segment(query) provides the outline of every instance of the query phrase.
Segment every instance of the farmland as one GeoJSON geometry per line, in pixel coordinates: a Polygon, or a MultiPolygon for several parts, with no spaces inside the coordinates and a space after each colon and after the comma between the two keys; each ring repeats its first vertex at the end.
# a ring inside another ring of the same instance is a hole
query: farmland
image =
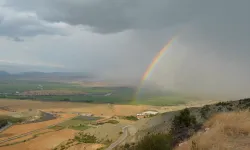
{"type": "MultiPolygon", "coordinates": [[[[0,113],[8,117],[9,121],[14,117],[23,117],[22,123],[14,123],[0,134],[0,149],[11,150],[16,149],[17,147],[34,149],[38,147],[34,143],[40,144],[40,149],[50,149],[63,147],[67,146],[67,141],[74,138],[79,134],[95,136],[98,142],[94,143],[80,143],[80,145],[71,145],[71,148],[78,147],[88,147],[96,146],[100,147],[109,145],[120,137],[123,133],[122,129],[127,126],[134,125],[136,127],[130,127],[129,131],[131,135],[136,132],[136,128],[147,127],[143,120],[137,119],[136,114],[140,113],[146,110],[156,110],[161,113],[176,110],[183,108],[185,104],[195,100],[194,98],[189,98],[183,95],[176,93],[161,91],[158,89],[148,89],[138,92],[138,88],[126,86],[108,86],[107,84],[100,86],[90,86],[89,83],[85,86],[82,82],[55,82],[47,81],[19,80],[15,79],[11,80],[0,80],[0,113]]],[[[6,121],[2,122],[6,125],[6,121]]]]}
{"type": "MultiPolygon", "coordinates": [[[[75,137],[76,134],[83,132],[83,133],[95,136],[99,142],[94,144],[108,145],[118,139],[121,135],[122,128],[129,125],[133,125],[138,129],[152,125],[144,123],[144,119],[140,120],[128,120],[122,117],[133,116],[146,110],[156,110],[160,112],[172,111],[181,109],[187,106],[154,106],[146,105],[110,104],[101,104],[77,102],[69,102],[47,101],[47,102],[35,100],[22,100],[4,99],[0,99],[1,106],[5,106],[5,110],[1,110],[1,113],[10,116],[14,114],[27,114],[24,112],[32,112],[36,110],[57,116],[51,120],[47,120],[36,122],[20,124],[13,124],[11,127],[0,133],[0,150],[13,150],[17,148],[25,149],[29,148],[32,149],[36,149],[38,144],[40,149],[52,149],[64,142],[75,137]],[[84,114],[92,114],[92,116],[85,117],[84,114]]],[[[131,128],[131,135],[135,132],[135,128],[131,128]]],[[[82,143],[81,146],[83,147],[87,146],[86,143],[82,143]]]]}
{"type": "Polygon", "coordinates": [[[137,89],[134,87],[122,87],[102,86],[96,87],[84,86],[81,82],[81,84],[76,83],[56,82],[39,81],[19,80],[0,80],[0,98],[11,99],[29,100],[40,101],[56,101],[79,102],[92,103],[99,104],[97,103],[125,104],[136,105],[140,104],[147,105],[155,105],[159,106],[170,105],[176,105],[183,104],[191,100],[182,95],[177,93],[160,92],[156,91],[152,92],[145,90],[142,96],[136,95],[137,89]]]}

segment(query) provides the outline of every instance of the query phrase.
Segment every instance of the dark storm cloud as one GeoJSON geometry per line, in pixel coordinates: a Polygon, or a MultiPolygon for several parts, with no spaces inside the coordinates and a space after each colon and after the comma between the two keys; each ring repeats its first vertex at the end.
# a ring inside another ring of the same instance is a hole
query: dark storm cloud
{"type": "Polygon", "coordinates": [[[13,40],[13,41],[18,42],[24,42],[24,40],[18,37],[14,37],[13,40]]]}
{"type": "Polygon", "coordinates": [[[148,0],[128,0],[124,1],[118,0],[101,0],[89,1],[75,0],[71,1],[65,0],[46,0],[42,1],[26,0],[21,0],[17,1],[11,0],[6,3],[10,6],[20,10],[35,10],[39,16],[41,16],[45,19],[51,21],[64,21],[73,25],[80,24],[92,27],[94,31],[102,33],[106,33],[119,32],[126,30],[133,29],[151,29],[164,28],[168,26],[184,23],[191,20],[196,17],[200,14],[199,10],[202,10],[205,5],[199,1],[195,0],[187,1],[160,0],[156,1],[148,0]]]}
{"type": "MultiPolygon", "coordinates": [[[[102,75],[106,73],[113,77],[119,78],[127,76],[132,77],[141,75],[154,56],[170,38],[174,34],[179,31],[179,37],[176,41],[171,55],[166,56],[166,59],[171,60],[160,69],[159,74],[163,72],[168,67],[173,71],[172,75],[175,81],[170,85],[177,89],[199,93],[206,92],[211,94],[218,92],[235,95],[247,96],[250,91],[250,72],[249,68],[250,64],[249,58],[250,54],[250,17],[249,0],[6,0],[5,7],[11,8],[17,12],[33,12],[43,23],[50,24],[58,22],[64,22],[73,26],[79,25],[82,27],[87,27],[92,30],[81,32],[75,31],[72,37],[63,38],[64,42],[59,40],[55,42],[62,43],[57,46],[61,56],[57,58],[58,62],[71,64],[70,65],[84,68],[89,67],[92,71],[102,75]],[[183,55],[182,60],[177,60],[180,56],[183,55]],[[74,57],[69,58],[70,54],[74,54],[74,57]]],[[[42,60],[48,55],[48,51],[51,51],[54,40],[49,44],[41,44],[46,47],[38,53],[44,53],[42,60]]],[[[14,35],[24,33],[16,27],[6,30],[14,35]]],[[[51,30],[45,29],[39,25],[38,29],[34,31],[54,33],[51,30]]],[[[170,76],[165,76],[157,77],[160,83],[164,83],[170,76]]],[[[49,55],[51,60],[55,60],[56,56],[49,55]]],[[[23,25],[24,29],[29,24],[35,24],[31,22],[23,25]]]]}
{"type": "Polygon", "coordinates": [[[55,34],[64,35],[67,33],[66,32],[62,30],[66,24],[59,22],[51,23],[44,20],[43,20],[37,16],[35,12],[23,11],[17,11],[10,7],[6,7],[5,5],[0,6],[0,36],[4,36],[11,37],[15,40],[15,37],[24,36],[34,36],[42,34],[54,35],[55,34]]]}
{"type": "Polygon", "coordinates": [[[45,0],[41,1],[37,0],[8,0],[7,4],[17,9],[26,10],[35,10],[38,15],[49,21],[63,21],[75,25],[80,24],[93,27],[95,32],[107,33],[118,32],[131,29],[156,29],[179,25],[189,22],[198,21],[199,24],[201,20],[221,22],[227,22],[231,20],[237,19],[241,22],[236,22],[241,24],[243,20],[249,20],[247,16],[249,13],[248,7],[250,3],[250,0],[241,0],[237,1],[231,0],[209,0],[211,1],[203,0],[158,0],[154,1],[150,0],[128,0],[124,1],[120,0],[96,0],[92,1],[74,0],[69,1],[67,0],[45,0]]]}

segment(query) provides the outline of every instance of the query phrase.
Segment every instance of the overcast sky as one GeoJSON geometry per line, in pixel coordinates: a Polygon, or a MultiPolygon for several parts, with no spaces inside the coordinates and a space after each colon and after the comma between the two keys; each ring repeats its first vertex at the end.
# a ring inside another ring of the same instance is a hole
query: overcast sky
{"type": "Polygon", "coordinates": [[[236,91],[243,95],[250,93],[250,25],[250,0],[244,0],[124,0],[0,0],[0,66],[28,66],[30,70],[55,71],[93,72],[114,78],[140,78],[155,55],[167,42],[172,36],[178,34],[178,38],[174,42],[166,54],[155,68],[151,76],[151,80],[161,83],[167,88],[189,90],[202,92],[208,90],[200,87],[216,87],[210,89],[214,92],[227,87],[225,91],[236,91]]]}

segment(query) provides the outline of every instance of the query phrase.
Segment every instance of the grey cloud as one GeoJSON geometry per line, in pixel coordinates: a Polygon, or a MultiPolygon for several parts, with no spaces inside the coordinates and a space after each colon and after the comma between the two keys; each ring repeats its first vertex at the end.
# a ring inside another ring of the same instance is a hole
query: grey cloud
{"type": "Polygon", "coordinates": [[[20,42],[24,42],[24,39],[18,37],[14,37],[13,40],[13,41],[20,42]]]}
{"type": "Polygon", "coordinates": [[[24,36],[34,36],[42,34],[54,34],[63,35],[67,34],[63,29],[62,23],[50,23],[41,19],[34,13],[26,11],[22,12],[16,11],[10,8],[6,7],[2,7],[0,6],[1,11],[0,12],[0,36],[4,36],[11,37],[14,39],[17,39],[17,37],[24,36]]]}
{"type": "Polygon", "coordinates": [[[163,27],[184,23],[193,19],[198,15],[196,12],[202,9],[201,7],[205,5],[200,2],[196,0],[186,1],[160,0],[156,1],[146,0],[130,0],[124,1],[118,0],[97,0],[92,2],[88,2],[79,0],[70,1],[62,0],[46,0],[42,1],[26,0],[15,1],[15,0],[8,1],[8,5],[20,10],[37,10],[38,15],[49,21],[64,21],[73,25],[80,24],[92,27],[95,32],[106,33],[120,32],[125,30],[134,29],[150,29],[165,28],[163,27]],[[193,3],[195,4],[193,7],[193,3]]]}
{"type": "Polygon", "coordinates": [[[213,0],[208,1],[206,0],[158,0],[154,1],[150,0],[129,0],[125,1],[117,0],[96,0],[91,2],[89,1],[75,0],[71,1],[65,0],[45,0],[41,1],[37,0],[8,0],[8,5],[22,10],[32,10],[37,11],[38,15],[49,21],[64,21],[73,25],[80,24],[92,27],[94,31],[104,33],[118,32],[131,29],[156,29],[179,25],[189,22],[196,21],[205,18],[208,20],[222,22],[220,21],[231,19],[231,17],[235,17],[239,19],[242,16],[245,20],[249,11],[246,9],[250,2],[247,0],[241,0],[237,2],[230,0],[219,0],[221,1],[213,0]],[[244,12],[240,9],[236,7],[243,7],[244,12]]]}
{"type": "MultiPolygon", "coordinates": [[[[60,49],[60,57],[53,56],[44,50],[44,54],[40,56],[48,57],[52,60],[58,59],[59,62],[66,63],[79,69],[91,68],[93,72],[100,74],[107,74],[111,77],[129,76],[130,77],[142,75],[144,70],[156,54],[176,31],[183,30],[179,35],[168,55],[164,57],[158,71],[152,73],[156,82],[161,83],[171,89],[208,94],[215,93],[219,95],[242,96],[250,96],[250,80],[249,59],[250,53],[249,49],[250,45],[250,17],[249,0],[143,0],[70,0],[7,0],[5,6],[13,8],[18,12],[28,11],[35,12],[36,16],[48,23],[59,22],[64,22],[73,26],[78,25],[89,27],[94,33],[85,37],[77,37],[68,43],[67,41],[72,38],[64,39],[56,49],[60,49]],[[101,33],[102,38],[96,37],[96,33],[101,33]],[[132,34],[120,34],[127,31],[132,34]],[[69,50],[75,49],[74,52],[69,52],[69,50]]],[[[52,43],[61,41],[53,41],[49,44],[45,43],[43,48],[49,51],[52,43]]],[[[79,34],[87,34],[79,31],[79,34]]]]}

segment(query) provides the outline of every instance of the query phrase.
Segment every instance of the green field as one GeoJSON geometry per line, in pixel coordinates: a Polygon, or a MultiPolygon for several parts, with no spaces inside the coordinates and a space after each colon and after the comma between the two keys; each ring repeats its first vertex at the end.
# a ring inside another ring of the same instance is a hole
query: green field
{"type": "Polygon", "coordinates": [[[171,92],[152,90],[142,90],[139,95],[135,95],[136,91],[136,87],[84,87],[77,84],[62,83],[56,82],[37,81],[19,80],[0,80],[0,98],[17,99],[23,100],[28,99],[28,100],[51,101],[64,101],[75,102],[98,103],[124,104],[138,105],[138,104],[163,106],[168,105],[176,105],[183,104],[187,102],[192,100],[182,95],[171,92]],[[21,93],[22,92],[32,90],[42,90],[37,87],[42,84],[43,90],[58,90],[79,91],[84,92],[89,94],[81,95],[60,95],[38,96],[21,96],[16,94],[17,91],[21,93]],[[113,93],[109,95],[105,95],[108,93],[113,93]]]}
{"type": "Polygon", "coordinates": [[[187,99],[184,97],[176,95],[177,96],[159,96],[158,98],[158,96],[146,98],[144,99],[140,99],[132,102],[131,104],[143,104],[147,105],[164,106],[170,106],[183,104],[187,103],[187,99]]]}
{"type": "Polygon", "coordinates": [[[96,121],[97,120],[101,119],[101,117],[91,117],[79,116],[77,117],[76,117],[72,119],[57,125],[58,126],[51,127],[51,129],[53,129],[57,130],[59,128],[68,128],[76,130],[85,130],[91,127],[88,125],[96,121]]]}
{"type": "Polygon", "coordinates": [[[56,82],[37,81],[21,80],[0,80],[0,93],[15,93],[16,91],[21,92],[32,90],[41,90],[37,87],[42,84],[43,90],[66,90],[77,91],[90,92],[88,93],[97,92],[101,93],[104,92],[110,92],[114,89],[110,88],[100,87],[84,87],[77,84],[73,84],[56,82]]]}

